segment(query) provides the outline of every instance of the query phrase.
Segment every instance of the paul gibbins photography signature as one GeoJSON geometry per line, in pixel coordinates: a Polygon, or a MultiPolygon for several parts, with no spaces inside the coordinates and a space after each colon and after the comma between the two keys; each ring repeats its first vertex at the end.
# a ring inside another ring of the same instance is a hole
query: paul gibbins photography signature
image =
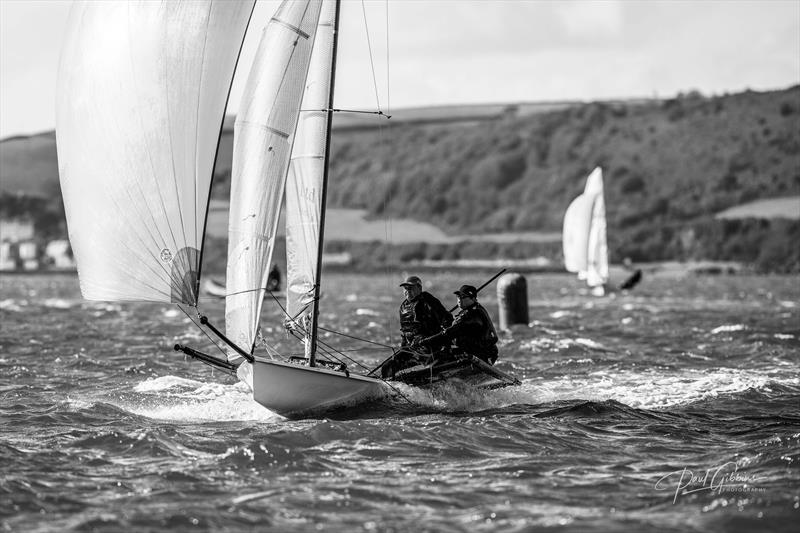
{"type": "Polygon", "coordinates": [[[757,474],[749,474],[738,471],[738,465],[734,462],[727,462],[717,466],[701,471],[697,474],[685,467],[681,470],[671,472],[661,477],[655,484],[654,489],[661,491],[674,489],[673,505],[677,502],[679,496],[705,491],[720,494],[724,492],[762,492],[766,489],[753,486],[758,480],[757,474]]]}

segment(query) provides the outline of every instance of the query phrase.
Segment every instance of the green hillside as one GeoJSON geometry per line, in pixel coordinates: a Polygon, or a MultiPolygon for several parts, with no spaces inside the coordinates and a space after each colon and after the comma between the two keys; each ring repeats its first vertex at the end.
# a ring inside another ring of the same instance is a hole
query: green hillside
{"type": "MultiPolygon", "coordinates": [[[[626,256],[638,261],[696,259],[738,260],[756,264],[761,270],[800,271],[800,229],[798,220],[713,220],[714,213],[753,200],[800,195],[800,85],[783,91],[751,92],[707,98],[695,92],[670,100],[620,102],[439,108],[430,111],[398,112],[391,121],[356,121],[344,114],[336,115],[329,206],[367,209],[374,217],[389,216],[426,221],[458,234],[509,231],[559,231],[565,207],[583,188],[586,176],[597,164],[604,168],[610,245],[613,261],[626,256]],[[381,129],[368,126],[382,122],[381,129]]],[[[20,210],[20,197],[35,195],[56,203],[57,173],[54,137],[52,133],[0,141],[0,206],[5,214],[20,210]]],[[[398,258],[436,257],[546,254],[558,261],[558,246],[477,244],[465,247],[406,246],[398,258]]],[[[233,133],[227,126],[219,148],[213,197],[225,199],[229,186],[233,133]]]]}

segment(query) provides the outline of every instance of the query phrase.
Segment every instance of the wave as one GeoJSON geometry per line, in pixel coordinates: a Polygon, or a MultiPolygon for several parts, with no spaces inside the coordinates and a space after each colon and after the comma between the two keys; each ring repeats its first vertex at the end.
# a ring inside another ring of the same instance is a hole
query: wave
{"type": "Polygon", "coordinates": [[[611,369],[599,369],[584,375],[543,376],[526,381],[526,385],[532,388],[539,388],[542,394],[548,395],[554,400],[568,400],[578,398],[596,401],[615,400],[636,408],[659,409],[689,404],[726,394],[741,392],[750,389],[765,390],[776,385],[800,386],[800,378],[795,374],[777,376],[771,371],[745,370],[730,368],[702,369],[672,369],[656,368],[639,371],[634,369],[611,369]]]}

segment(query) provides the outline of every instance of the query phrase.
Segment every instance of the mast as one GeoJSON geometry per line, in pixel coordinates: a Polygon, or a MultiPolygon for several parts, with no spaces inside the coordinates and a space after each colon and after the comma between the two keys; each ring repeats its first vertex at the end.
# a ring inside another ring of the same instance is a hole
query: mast
{"type": "Polygon", "coordinates": [[[335,7],[330,85],[327,109],[327,122],[326,145],[324,157],[324,168],[320,200],[321,204],[317,263],[314,286],[313,309],[311,320],[309,360],[309,366],[315,366],[318,329],[319,307],[320,290],[322,266],[322,257],[324,245],[324,235],[327,187],[329,172],[329,167],[333,109],[335,86],[335,75],[338,41],[338,34],[340,7],[340,0],[335,0],[335,7]]]}

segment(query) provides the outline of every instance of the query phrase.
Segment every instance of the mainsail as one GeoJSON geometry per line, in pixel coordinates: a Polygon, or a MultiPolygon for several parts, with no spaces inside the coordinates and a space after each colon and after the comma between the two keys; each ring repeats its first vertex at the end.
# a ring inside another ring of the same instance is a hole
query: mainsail
{"type": "Polygon", "coordinates": [[[252,352],[255,342],[283,197],[291,151],[318,21],[322,4],[320,0],[284,1],[265,29],[246,85],[235,125],[229,227],[228,261],[227,265],[226,330],[228,338],[245,351],[252,352]]]}
{"type": "Polygon", "coordinates": [[[565,267],[567,271],[577,273],[581,278],[585,278],[587,266],[588,239],[591,221],[591,199],[582,194],[571,202],[565,214],[563,228],[563,248],[565,267]]]}
{"type": "Polygon", "coordinates": [[[602,170],[598,166],[587,179],[584,195],[588,195],[593,199],[591,217],[591,222],[587,245],[587,273],[586,280],[589,287],[602,289],[603,285],[608,281],[608,267],[607,228],[602,174],[602,170]]]}
{"type": "Polygon", "coordinates": [[[215,155],[231,81],[255,0],[236,2],[201,0],[193,2],[77,2],[72,9],[58,76],[56,129],[60,177],[70,237],[78,266],[82,293],[89,300],[143,300],[196,305],[202,242],[215,155]]]}
{"type": "MultiPolygon", "coordinates": [[[[286,188],[286,230],[287,272],[286,309],[288,316],[300,330],[307,330],[309,319],[314,314],[314,298],[320,247],[320,233],[323,209],[322,198],[327,133],[331,114],[327,110],[331,84],[332,64],[336,2],[325,2],[320,16],[293,149],[286,188]]],[[[306,350],[311,344],[306,342],[306,350]]]]}
{"type": "Polygon", "coordinates": [[[573,200],[565,213],[563,231],[563,246],[565,267],[568,271],[578,273],[579,279],[585,279],[590,287],[601,287],[608,281],[608,254],[606,236],[606,221],[602,170],[597,166],[587,179],[584,192],[573,200]]]}

